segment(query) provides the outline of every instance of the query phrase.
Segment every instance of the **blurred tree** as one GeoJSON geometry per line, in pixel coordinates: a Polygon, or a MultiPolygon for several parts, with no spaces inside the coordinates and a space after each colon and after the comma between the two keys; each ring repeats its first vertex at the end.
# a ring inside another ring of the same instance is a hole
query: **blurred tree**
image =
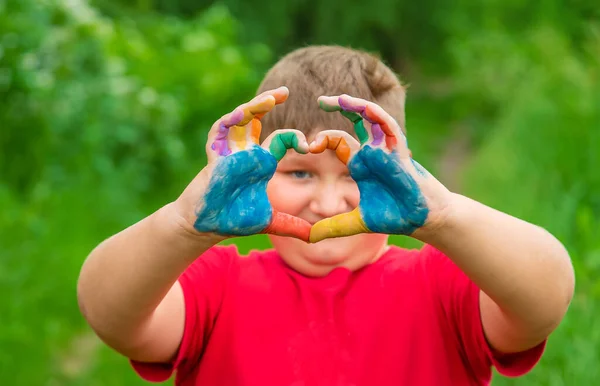
{"type": "MultiPolygon", "coordinates": [[[[82,0],[0,0],[0,209],[0,291],[6,295],[0,299],[1,318],[0,337],[0,383],[17,385],[67,384],[87,375],[97,363],[90,357],[74,371],[72,363],[79,353],[64,353],[76,331],[82,331],[84,324],[77,308],[74,290],[78,271],[87,253],[105,237],[137,220],[151,209],[174,197],[205,164],[204,146],[207,131],[216,119],[253,94],[260,75],[255,69],[270,59],[270,52],[262,45],[240,45],[236,39],[237,23],[223,6],[215,6],[187,21],[158,15],[143,15],[138,19],[104,17],[82,0]]],[[[95,384],[89,380],[79,384],[95,384]]]]}
{"type": "MultiPolygon", "coordinates": [[[[441,180],[490,205],[548,228],[564,242],[573,257],[577,275],[577,295],[565,323],[558,329],[540,366],[522,380],[496,379],[493,384],[561,385],[592,384],[598,377],[600,334],[594,327],[598,316],[600,261],[600,175],[596,170],[600,162],[600,8],[595,0],[545,0],[533,2],[486,0],[481,2],[428,0],[420,2],[377,0],[368,3],[331,1],[317,3],[298,0],[251,3],[242,1],[140,0],[86,0],[0,0],[0,230],[0,291],[9,295],[0,299],[3,321],[0,332],[0,381],[4,384],[142,384],[129,370],[126,361],[106,349],[84,359],[80,370],[66,370],[71,346],[80,344],[73,336],[85,326],[76,307],[73,288],[83,257],[103,238],[127,226],[174,197],[203,165],[205,134],[214,120],[251,96],[265,69],[288,50],[307,44],[341,44],[376,51],[410,83],[407,113],[411,150],[441,180]],[[456,176],[436,171],[453,162],[458,164],[456,176]]],[[[268,245],[263,238],[234,240],[243,251],[268,245]]]]}

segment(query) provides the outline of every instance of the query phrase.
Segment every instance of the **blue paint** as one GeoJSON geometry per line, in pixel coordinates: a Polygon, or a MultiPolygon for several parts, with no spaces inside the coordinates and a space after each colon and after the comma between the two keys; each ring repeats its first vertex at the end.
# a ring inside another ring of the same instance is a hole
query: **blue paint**
{"type": "Polygon", "coordinates": [[[396,157],[387,153],[381,149],[366,145],[353,157],[348,166],[351,176],[357,183],[360,193],[360,200],[359,209],[366,226],[375,233],[396,234],[410,235],[418,228],[424,225],[429,211],[424,198],[417,183],[396,157]]]}
{"type": "Polygon", "coordinates": [[[428,173],[426,169],[418,163],[418,162],[411,158],[411,161],[417,172],[421,177],[426,177],[428,173]]]}
{"type": "Polygon", "coordinates": [[[248,150],[235,153],[218,160],[214,170],[204,198],[204,205],[197,214],[197,219],[194,226],[199,232],[212,232],[223,235],[243,236],[259,233],[265,229],[270,223],[272,218],[272,208],[267,196],[266,189],[267,184],[275,172],[277,164],[276,158],[258,145],[248,150]]]}

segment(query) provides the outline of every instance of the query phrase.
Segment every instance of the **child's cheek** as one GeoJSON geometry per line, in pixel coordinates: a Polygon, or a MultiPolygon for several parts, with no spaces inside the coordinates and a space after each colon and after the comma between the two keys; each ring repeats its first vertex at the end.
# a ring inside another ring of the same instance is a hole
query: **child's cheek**
{"type": "Polygon", "coordinates": [[[349,178],[348,177],[345,183],[346,184],[342,184],[344,191],[344,195],[349,205],[352,209],[356,208],[359,204],[360,198],[360,193],[356,182],[349,178]]]}
{"type": "Polygon", "coordinates": [[[267,187],[267,194],[273,208],[281,212],[282,212],[294,215],[298,214],[301,210],[302,206],[301,198],[303,190],[296,185],[290,182],[288,178],[279,176],[275,174],[268,184],[267,187]]]}

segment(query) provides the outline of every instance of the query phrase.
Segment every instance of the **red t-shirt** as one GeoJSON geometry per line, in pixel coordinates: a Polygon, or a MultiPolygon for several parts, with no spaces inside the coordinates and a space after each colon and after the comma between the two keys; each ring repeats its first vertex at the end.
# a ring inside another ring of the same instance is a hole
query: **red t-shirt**
{"type": "Polygon", "coordinates": [[[502,375],[519,376],[529,371],[540,360],[546,342],[526,352],[508,355],[495,354],[485,340],[479,313],[479,290],[453,262],[429,245],[418,251],[392,247],[376,262],[355,272],[339,267],[323,278],[306,277],[287,266],[276,251],[251,252],[246,258],[239,255],[235,246],[217,246],[202,255],[180,277],[185,299],[186,315],[184,336],[176,359],[170,364],[152,364],[132,362],[135,369],[144,379],[157,382],[166,381],[176,369],[176,385],[188,386],[205,385],[328,385],[420,385],[486,385],[490,383],[493,365],[502,375]]]}

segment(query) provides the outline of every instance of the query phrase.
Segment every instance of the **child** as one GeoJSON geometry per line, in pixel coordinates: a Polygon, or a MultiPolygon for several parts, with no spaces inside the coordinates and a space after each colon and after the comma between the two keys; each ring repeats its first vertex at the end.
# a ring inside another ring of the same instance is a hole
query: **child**
{"type": "Polygon", "coordinates": [[[493,366],[505,376],[521,376],[540,360],[547,338],[563,318],[574,292],[574,276],[569,256],[559,241],[542,229],[448,190],[412,158],[404,134],[404,89],[390,69],[369,54],[341,47],[313,46],[290,53],[269,71],[260,88],[260,95],[217,121],[210,132],[206,148],[209,163],[175,201],[98,245],[82,267],[77,291],[80,307],[89,324],[106,343],[127,357],[141,377],[150,381],[165,381],[177,370],[176,385],[489,385],[493,366]],[[235,246],[215,246],[228,237],[267,233],[275,249],[240,256],[235,246]],[[421,250],[409,250],[387,245],[388,234],[404,234],[425,242],[421,250]]]}

